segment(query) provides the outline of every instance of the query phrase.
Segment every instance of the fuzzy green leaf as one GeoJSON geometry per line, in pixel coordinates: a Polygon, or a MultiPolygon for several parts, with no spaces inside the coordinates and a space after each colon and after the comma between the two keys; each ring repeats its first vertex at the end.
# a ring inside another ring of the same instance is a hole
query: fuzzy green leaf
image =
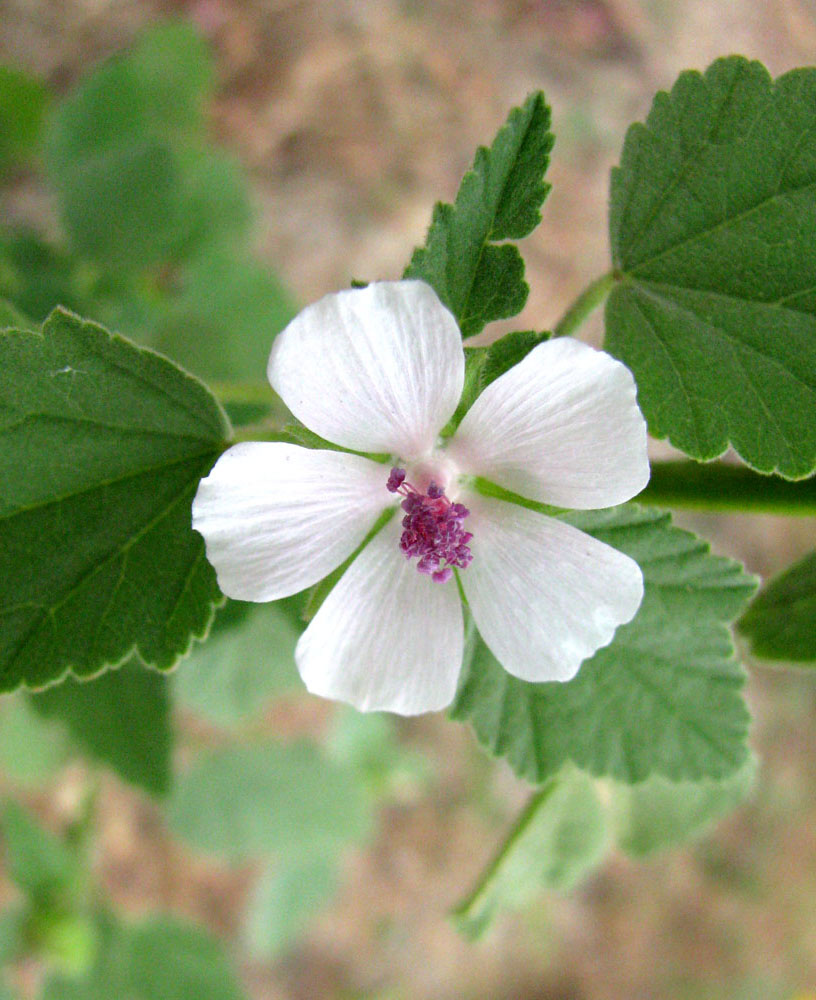
{"type": "Polygon", "coordinates": [[[38,333],[12,331],[0,332],[0,468],[3,544],[0,548],[0,690],[43,686],[71,670],[84,677],[121,661],[136,648],[147,664],[169,669],[188,649],[194,636],[204,636],[220,596],[199,535],[191,530],[191,503],[198,484],[224,447],[229,430],[221,409],[203,385],[165,359],[59,309],[38,333]]]}
{"type": "Polygon", "coordinates": [[[739,630],[750,639],[752,650],[757,656],[773,660],[812,663],[816,661],[816,550],[766,584],[739,621],[739,630]]]}
{"type": "Polygon", "coordinates": [[[48,91],[42,82],[15,69],[0,64],[0,175],[33,150],[37,142],[49,97],[48,91]]]}
{"type": "Polygon", "coordinates": [[[6,866],[11,878],[36,904],[45,908],[65,901],[75,887],[79,869],[76,857],[59,839],[36,823],[29,813],[13,801],[7,801],[2,809],[2,832],[5,845],[6,866]]]}
{"type": "Polygon", "coordinates": [[[753,469],[795,479],[808,475],[816,466],[816,195],[816,69],[793,70],[773,82],[761,64],[733,57],[714,62],[704,74],[684,72],[670,93],[658,93],[646,123],[633,125],[627,134],[620,165],[612,174],[610,227],[614,263],[620,278],[606,305],[606,348],[630,367],[637,380],[639,401],[653,435],[666,438],[693,458],[707,460],[723,453],[730,444],[753,469]]]}
{"type": "Polygon", "coordinates": [[[62,683],[30,696],[30,704],[44,717],[64,722],[73,738],[90,756],[114,769],[121,777],[155,795],[165,794],[170,786],[172,740],[168,678],[148,668],[135,658],[119,668],[85,681],[79,681],[69,676],[62,683]]]}
{"type": "Polygon", "coordinates": [[[540,220],[540,210],[550,188],[544,179],[553,142],[550,128],[550,110],[541,92],[532,94],[522,106],[513,110],[490,148],[479,147],[471,170],[463,178],[454,205],[439,203],[435,207],[425,246],[415,251],[404,277],[422,279],[432,286],[457,319],[464,338],[478,333],[488,322],[514,315],[524,307],[529,289],[524,280],[524,264],[514,244],[496,245],[498,241],[519,239],[530,234],[540,220]]]}
{"type": "Polygon", "coordinates": [[[636,559],[644,573],[645,597],[633,621],[619,628],[611,644],[583,663],[577,676],[569,682],[533,684],[516,679],[504,671],[480,639],[451,711],[454,718],[471,721],[480,742],[495,754],[505,756],[516,772],[532,782],[543,782],[569,761],[593,774],[609,776],[624,782],[638,782],[655,773],[675,781],[725,777],[746,762],[748,714],[741,692],[744,680],[726,623],[735,618],[756,586],[736,562],[709,554],[707,545],[690,533],[672,526],[668,514],[630,504],[603,511],[579,512],[564,516],[569,522],[636,559]]]}
{"type": "Polygon", "coordinates": [[[569,891],[602,860],[608,843],[607,826],[603,808],[590,778],[579,771],[569,768],[548,781],[544,788],[533,797],[520,816],[506,840],[470,895],[453,912],[459,928],[470,937],[480,936],[500,909],[517,908],[529,902],[544,889],[569,891]]]}

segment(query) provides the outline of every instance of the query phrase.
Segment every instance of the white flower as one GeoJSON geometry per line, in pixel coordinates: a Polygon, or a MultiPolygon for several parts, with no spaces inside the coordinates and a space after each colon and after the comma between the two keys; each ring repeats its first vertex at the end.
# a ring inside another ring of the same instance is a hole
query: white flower
{"type": "Polygon", "coordinates": [[[477,492],[473,480],[479,476],[528,499],[566,508],[590,509],[612,506],[636,495],[649,480],[645,429],[630,371],[607,355],[569,338],[546,341],[483,390],[449,441],[438,437],[458,405],[464,382],[464,357],[458,325],[427,284],[405,280],[331,294],[301,312],[276,339],[268,366],[269,381],[298,419],[313,432],[346,449],[394,456],[389,466],[352,453],[308,449],[281,442],[247,442],[230,448],[201,483],[193,505],[193,526],[203,535],[223,593],[241,600],[270,601],[291,595],[321,580],[359,548],[384,510],[402,503],[405,517],[394,516],[362,549],[323,603],[296,646],[296,664],[309,691],[368,710],[386,710],[407,715],[441,709],[453,700],[463,657],[463,614],[453,566],[480,634],[507,672],[528,681],[566,680],[638,610],[643,594],[642,574],[634,560],[556,518],[477,492]]]}

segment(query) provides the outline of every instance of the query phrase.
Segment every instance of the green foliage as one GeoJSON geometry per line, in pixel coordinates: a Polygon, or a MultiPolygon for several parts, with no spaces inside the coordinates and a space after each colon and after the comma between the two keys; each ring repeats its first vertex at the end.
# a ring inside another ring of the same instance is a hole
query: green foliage
{"type": "Polygon", "coordinates": [[[626,363],[636,376],[640,404],[653,435],[666,438],[693,458],[706,460],[723,453],[730,444],[756,470],[795,479],[809,475],[816,466],[816,227],[816,69],[796,69],[773,82],[761,64],[734,57],[715,61],[704,74],[683,72],[670,93],[658,93],[646,123],[633,125],[627,134],[620,165],[612,174],[610,229],[614,264],[621,276],[606,305],[606,348],[626,363]]]}
{"type": "Polygon", "coordinates": [[[15,781],[25,786],[37,786],[47,782],[69,757],[69,744],[63,727],[39,716],[23,692],[3,696],[0,706],[0,768],[15,781]]]}
{"type": "Polygon", "coordinates": [[[708,546],[690,533],[673,527],[667,514],[629,504],[604,511],[576,512],[564,519],[636,559],[644,573],[645,597],[633,621],[619,628],[611,644],[583,664],[576,678],[566,683],[530,684],[507,674],[479,639],[451,711],[454,718],[471,721],[479,741],[493,753],[504,756],[519,775],[537,783],[546,780],[568,760],[590,773],[636,783],[655,773],[674,781],[724,778],[746,762],[748,714],[741,692],[743,677],[727,625],[739,612],[756,586],[736,562],[709,554],[708,546]]]}
{"type": "Polygon", "coordinates": [[[47,89],[40,81],[12,68],[0,64],[0,179],[7,170],[29,154],[36,146],[49,97],[47,89]]]}
{"type": "Polygon", "coordinates": [[[537,346],[550,338],[549,332],[523,331],[515,331],[504,336],[489,346],[480,374],[480,390],[486,388],[489,384],[519,363],[537,346]]]}
{"type": "Polygon", "coordinates": [[[220,944],[208,933],[167,916],[156,916],[136,926],[120,925],[107,915],[100,920],[97,960],[85,977],[58,975],[50,977],[46,983],[42,1000],[180,1000],[243,1000],[244,994],[220,944]]]}
{"type": "Polygon", "coordinates": [[[146,663],[168,669],[189,647],[193,636],[205,635],[218,594],[213,571],[205,559],[203,541],[191,528],[190,504],[198,484],[224,446],[228,428],[219,406],[202,385],[161,357],[63,311],[56,311],[39,334],[19,331],[0,332],[0,397],[4,402],[0,422],[4,438],[0,469],[4,489],[0,504],[4,541],[0,554],[0,689],[42,686],[70,670],[85,676],[123,660],[136,647],[146,663]]]}
{"type": "Polygon", "coordinates": [[[464,338],[478,333],[488,322],[516,315],[524,306],[529,290],[524,280],[524,264],[515,245],[498,241],[519,239],[530,234],[540,220],[540,211],[550,186],[543,180],[553,143],[550,127],[550,110],[541,92],[532,94],[522,106],[513,110],[490,148],[479,147],[471,170],[464,176],[454,204],[437,203],[424,247],[416,249],[404,277],[422,279],[431,285],[456,318],[464,338]]]}
{"type": "Polygon", "coordinates": [[[133,658],[121,667],[83,682],[67,676],[60,684],[30,696],[30,704],[44,717],[63,721],[79,746],[93,758],[113,768],[121,777],[155,795],[165,794],[170,787],[172,738],[167,678],[133,658]]]}
{"type": "Polygon", "coordinates": [[[217,749],[196,761],[188,772],[178,778],[167,816],[176,832],[201,850],[237,861],[270,854],[291,857],[332,857],[347,842],[364,836],[370,824],[369,803],[355,774],[325,758],[315,747],[304,742],[285,746],[272,744],[217,749]]]}
{"type": "Polygon", "coordinates": [[[607,846],[608,834],[605,814],[591,778],[570,767],[554,777],[533,797],[499,852],[473,891],[455,910],[454,916],[460,929],[470,937],[480,936],[501,907],[517,908],[531,902],[544,889],[568,891],[601,862],[607,846]]]}
{"type": "Polygon", "coordinates": [[[62,904],[75,890],[79,872],[77,860],[73,852],[60,840],[41,827],[27,812],[14,801],[8,801],[3,805],[2,818],[2,829],[5,848],[7,870],[11,878],[26,895],[42,908],[55,907],[62,904]]]}
{"type": "Polygon", "coordinates": [[[255,888],[250,903],[244,935],[246,943],[251,952],[260,957],[274,957],[289,946],[310,920],[329,902],[337,887],[336,864],[330,859],[320,856],[310,859],[296,859],[267,870],[255,888]]]}
{"type": "Polygon", "coordinates": [[[300,633],[292,612],[281,602],[264,605],[253,605],[230,600],[218,614],[208,641],[194,650],[191,656],[182,663],[173,675],[175,693],[178,702],[207,720],[223,727],[232,727],[256,714],[272,695],[291,688],[299,683],[294,661],[294,648],[300,633]]]}
{"type": "Polygon", "coordinates": [[[637,785],[615,785],[612,797],[612,818],[617,844],[629,854],[639,858],[681,843],[702,832],[708,825],[734,808],[749,794],[754,784],[756,769],[754,761],[750,761],[723,781],[671,782],[655,775],[637,785]]]}
{"type": "Polygon", "coordinates": [[[204,126],[203,108],[213,73],[206,45],[189,24],[169,22],[147,32],[130,52],[122,54],[99,67],[56,109],[46,137],[46,163],[58,194],[63,221],[77,252],[108,267],[137,270],[189,252],[190,248],[245,236],[250,213],[242,176],[234,161],[209,150],[203,140],[204,126]]]}
{"type": "Polygon", "coordinates": [[[816,550],[767,583],[738,622],[739,630],[750,639],[752,651],[758,656],[769,659],[808,663],[816,662],[816,550]]]}

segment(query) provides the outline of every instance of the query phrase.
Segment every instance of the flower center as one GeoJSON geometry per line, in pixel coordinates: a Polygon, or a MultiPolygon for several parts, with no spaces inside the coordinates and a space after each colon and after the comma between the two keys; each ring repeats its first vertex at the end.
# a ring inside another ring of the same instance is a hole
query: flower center
{"type": "Polygon", "coordinates": [[[454,567],[463,569],[473,560],[468,544],[473,534],[464,530],[463,523],[469,512],[463,504],[450,502],[441,487],[432,481],[428,484],[426,493],[422,493],[406,480],[405,469],[393,467],[386,485],[390,492],[400,494],[403,498],[401,506],[405,513],[402,521],[403,531],[400,541],[400,548],[407,558],[418,557],[417,571],[431,576],[435,582],[444,583],[452,577],[454,567]]]}

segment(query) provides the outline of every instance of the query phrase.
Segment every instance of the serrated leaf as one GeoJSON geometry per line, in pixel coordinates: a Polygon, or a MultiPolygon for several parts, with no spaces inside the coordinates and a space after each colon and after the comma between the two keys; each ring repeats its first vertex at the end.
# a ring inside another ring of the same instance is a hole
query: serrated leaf
{"type": "Polygon", "coordinates": [[[275,744],[219,749],[199,759],[187,773],[178,778],[167,816],[175,831],[201,850],[235,860],[275,854],[291,857],[331,856],[344,844],[365,835],[370,821],[368,801],[357,775],[324,757],[317,748],[304,742],[285,746],[275,744]]]}
{"type": "Polygon", "coordinates": [[[761,64],[733,57],[714,62],[704,74],[684,72],[670,93],[658,93],[646,123],[633,125],[627,134],[620,165],[612,174],[610,229],[614,263],[621,276],[606,305],[606,349],[626,363],[636,376],[639,402],[653,435],[666,438],[693,458],[710,460],[730,446],[754,469],[795,479],[809,475],[816,465],[816,147],[816,69],[797,69],[773,81],[761,64]]]}
{"type": "Polygon", "coordinates": [[[464,338],[478,333],[488,322],[517,314],[525,304],[529,289],[523,279],[524,265],[515,246],[496,242],[526,237],[540,221],[540,210],[550,188],[544,179],[554,138],[549,131],[551,113],[542,93],[532,94],[522,106],[513,110],[490,148],[479,147],[471,170],[464,176],[454,204],[436,204],[425,246],[415,251],[404,277],[422,279],[431,285],[459,322],[464,338]]]}
{"type": "Polygon", "coordinates": [[[614,785],[611,802],[612,820],[617,843],[628,854],[640,858],[681,843],[703,832],[707,826],[736,807],[750,792],[756,776],[756,763],[752,760],[723,781],[671,782],[655,775],[637,785],[614,785]]]}
{"type": "Polygon", "coordinates": [[[213,631],[205,644],[196,648],[173,674],[174,688],[179,702],[207,720],[224,727],[235,726],[255,714],[272,695],[290,689],[299,683],[294,658],[294,649],[301,631],[292,612],[280,603],[251,605],[230,600],[216,621],[226,614],[237,618],[232,624],[213,631]]]}
{"type": "Polygon", "coordinates": [[[489,346],[485,360],[480,373],[480,389],[482,390],[525,358],[532,350],[551,336],[550,332],[522,331],[515,331],[504,336],[489,346]]]}
{"type": "Polygon", "coordinates": [[[766,584],[749,607],[738,623],[739,631],[749,638],[752,650],[757,656],[774,660],[808,663],[816,661],[816,550],[766,584]]]}
{"type": "Polygon", "coordinates": [[[12,880],[39,906],[46,908],[55,905],[71,892],[78,874],[77,860],[71,851],[57,838],[34,821],[31,815],[14,801],[6,801],[2,811],[2,829],[7,869],[12,880]]]}
{"type": "Polygon", "coordinates": [[[247,945],[254,955],[268,959],[275,957],[296,939],[310,919],[328,903],[337,888],[337,866],[335,861],[322,857],[303,861],[296,859],[290,863],[277,866],[265,872],[254,889],[248,910],[244,935],[247,945]]]}
{"type": "Polygon", "coordinates": [[[79,681],[69,676],[61,683],[29,697],[30,705],[45,718],[62,721],[78,745],[93,758],[112,768],[124,779],[155,795],[165,794],[170,787],[172,740],[168,678],[146,667],[135,658],[121,667],[86,681],[79,681]]]}
{"type": "Polygon", "coordinates": [[[727,625],[740,611],[756,586],[735,561],[711,555],[706,544],[690,533],[672,526],[668,514],[631,504],[603,511],[574,512],[564,519],[636,559],[644,573],[645,597],[633,621],[619,628],[611,644],[583,663],[577,677],[566,683],[527,684],[506,673],[480,639],[451,711],[454,718],[471,721],[479,741],[495,754],[505,756],[519,776],[541,783],[570,761],[588,772],[632,783],[656,773],[675,781],[725,777],[743,765],[747,758],[748,713],[741,691],[744,680],[727,625]]]}
{"type": "Polygon", "coordinates": [[[45,324],[42,334],[16,331],[0,332],[0,433],[4,437],[0,458],[0,512],[4,543],[0,550],[0,690],[44,686],[70,669],[83,677],[122,661],[135,647],[146,662],[168,669],[209,626],[213,605],[221,599],[199,535],[191,530],[191,501],[199,483],[224,447],[228,429],[221,409],[203,385],[165,359],[59,309],[45,324]]]}
{"type": "Polygon", "coordinates": [[[519,818],[509,836],[473,891],[453,912],[457,925],[470,937],[479,937],[500,910],[519,907],[531,901],[545,889],[568,891],[600,863],[606,851],[608,836],[604,811],[590,778],[576,769],[568,769],[549,781],[532,799],[519,818]]]}

